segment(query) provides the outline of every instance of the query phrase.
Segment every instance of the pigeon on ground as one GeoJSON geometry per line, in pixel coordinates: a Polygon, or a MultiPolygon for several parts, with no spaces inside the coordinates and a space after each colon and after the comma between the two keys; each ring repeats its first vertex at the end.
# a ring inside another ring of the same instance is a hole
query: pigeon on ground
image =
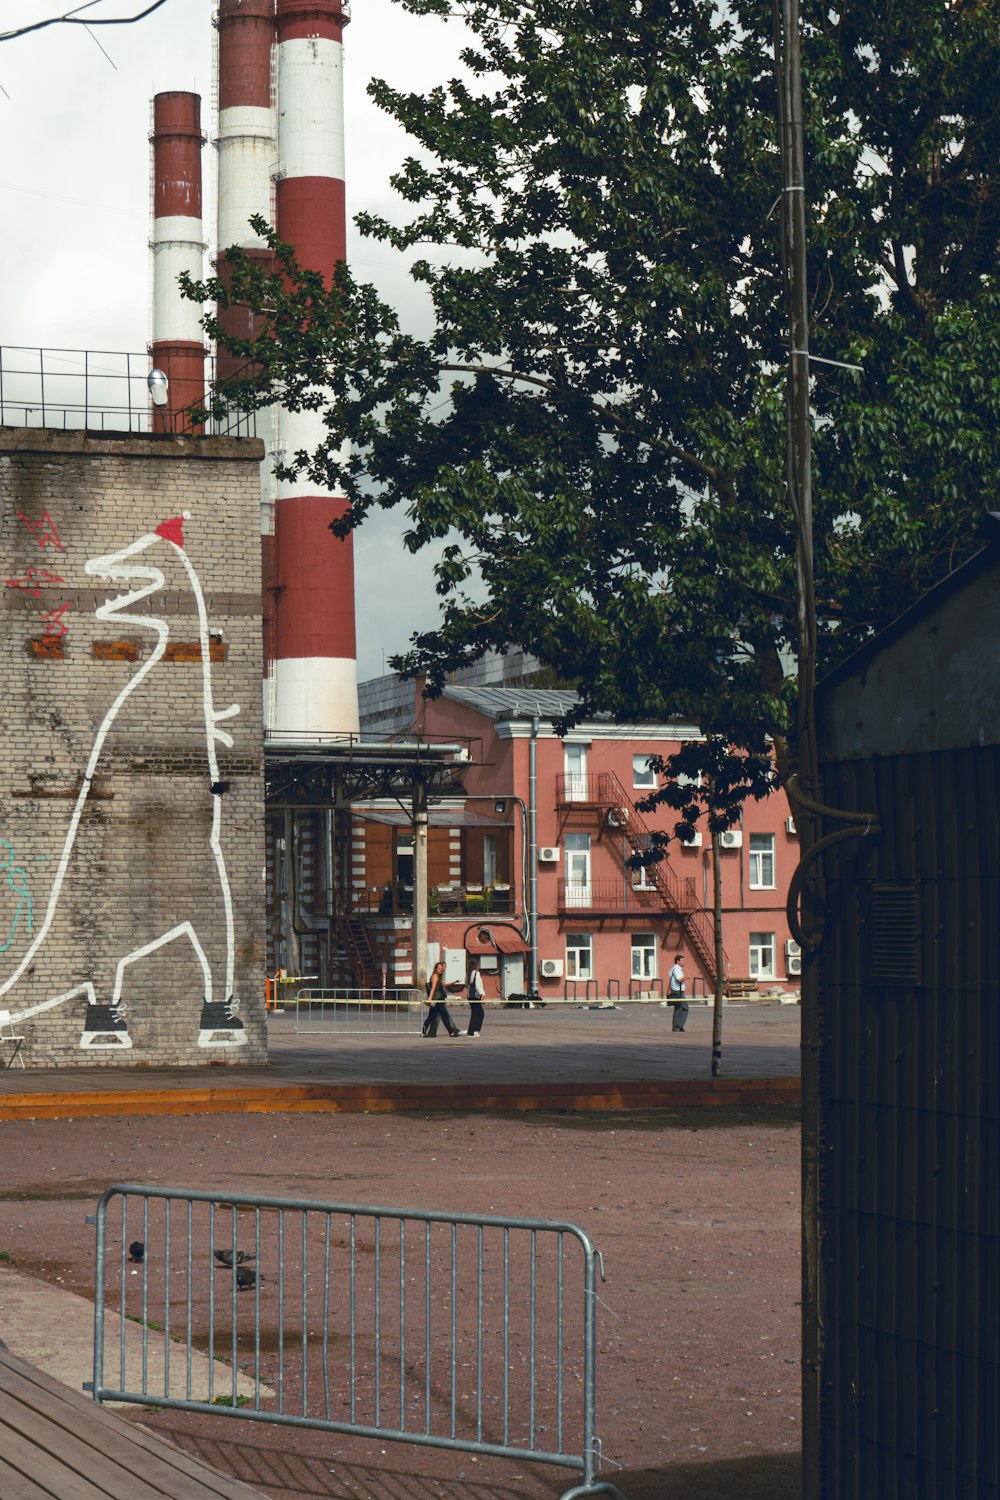
{"type": "Polygon", "coordinates": [[[129,1260],[134,1263],[139,1264],[144,1261],[145,1247],[144,1242],[138,1241],[132,1241],[128,1247],[129,1253],[129,1260]]]}
{"type": "Polygon", "coordinates": [[[254,1287],[258,1278],[256,1272],[247,1267],[240,1266],[236,1270],[235,1276],[237,1288],[239,1291],[250,1289],[254,1287]]]}
{"type": "Polygon", "coordinates": [[[216,1248],[213,1253],[217,1261],[225,1267],[231,1267],[242,1263],[247,1260],[254,1260],[253,1256],[242,1250],[234,1250],[227,1248],[216,1248]]]}

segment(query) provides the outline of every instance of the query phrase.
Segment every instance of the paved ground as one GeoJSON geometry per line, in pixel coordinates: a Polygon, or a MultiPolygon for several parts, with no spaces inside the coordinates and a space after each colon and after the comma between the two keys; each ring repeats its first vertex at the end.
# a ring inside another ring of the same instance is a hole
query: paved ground
{"type": "MultiPolygon", "coordinates": [[[[710,1077],[712,1009],[693,1005],[685,1033],[671,1033],[672,1010],[644,1003],[613,1010],[586,1010],[553,1006],[529,1011],[489,1009],[481,1037],[423,1039],[416,1033],[356,1034],[307,1029],[290,1013],[269,1018],[269,1065],[255,1068],[221,1066],[208,1069],[139,1069],[116,1066],[69,1069],[8,1069],[0,1074],[0,1097],[28,1093],[177,1090],[209,1086],[215,1091],[233,1088],[319,1085],[470,1084],[676,1080],[706,1079],[710,1077]]],[[[723,1077],[730,1079],[791,1079],[799,1077],[799,1006],[771,1004],[733,1004],[724,1008],[723,1077]]],[[[468,1018],[464,1007],[455,1007],[455,1018],[460,1026],[468,1018]]]]}
{"type": "MultiPolygon", "coordinates": [[[[586,1227],[606,1256],[608,1277],[599,1313],[598,1424],[612,1476],[628,1500],[793,1500],[799,1495],[798,1129],[794,1111],[734,1108],[626,1114],[233,1114],[206,1116],[195,1109],[173,1118],[0,1120],[0,1338],[55,1374],[65,1362],[51,1328],[72,1315],[66,1294],[93,1298],[93,1234],[83,1219],[107,1184],[129,1181],[316,1199],[574,1220],[586,1227]],[[18,1275],[17,1295],[4,1296],[4,1269],[18,1275]]],[[[481,1089],[505,1081],[698,1079],[710,1072],[711,1012],[695,1007],[685,1036],[671,1036],[669,1011],[634,1007],[616,1011],[491,1012],[483,1039],[297,1035],[292,1016],[274,1017],[269,1068],[212,1070],[218,1091],[259,1078],[259,1086],[460,1081],[481,1089]]],[[[185,1413],[143,1414],[143,1422],[275,1500],[552,1500],[573,1483],[563,1471],[185,1413]]],[[[798,1007],[736,1005],[726,1008],[723,1061],[727,1077],[793,1079],[798,1071],[798,1007]]],[[[190,1072],[106,1069],[0,1074],[0,1103],[20,1090],[42,1101],[51,1090],[115,1089],[140,1107],[144,1088],[189,1090],[190,1072]]]]}
{"type": "MultiPolygon", "coordinates": [[[[574,1220],[588,1230],[605,1256],[607,1275],[598,1311],[598,1425],[610,1472],[628,1500],[792,1500],[799,1443],[798,1133],[795,1119],[762,1112],[712,1111],[647,1115],[251,1116],[0,1122],[0,1333],[16,1355],[41,1362],[43,1337],[50,1372],[72,1379],[43,1324],[69,1314],[65,1292],[92,1299],[94,1240],[84,1220],[105,1185],[124,1181],[438,1210],[574,1220]],[[21,1299],[18,1313],[4,1295],[5,1271],[33,1280],[45,1321],[21,1299]]],[[[172,1413],[136,1415],[198,1456],[276,1500],[555,1500],[572,1484],[566,1471],[213,1417],[172,1413]]]]}

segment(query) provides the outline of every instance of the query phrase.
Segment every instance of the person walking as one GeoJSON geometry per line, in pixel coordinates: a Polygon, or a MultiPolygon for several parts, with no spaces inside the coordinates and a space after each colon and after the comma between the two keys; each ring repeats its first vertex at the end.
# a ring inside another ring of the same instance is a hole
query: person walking
{"type": "Polygon", "coordinates": [[[483,1002],[484,996],[484,986],[478,959],[473,958],[468,983],[468,997],[470,1009],[470,1017],[467,1033],[468,1037],[477,1037],[481,1032],[485,1015],[483,1002]]]}
{"type": "Polygon", "coordinates": [[[673,1009],[672,1032],[683,1032],[689,1013],[689,1007],[685,997],[685,976],[683,968],[683,954],[678,953],[668,975],[668,1003],[673,1009]]]}
{"type": "Polygon", "coordinates": [[[456,1028],[447,1008],[444,977],[445,973],[445,963],[439,960],[434,966],[427,984],[426,999],[427,1012],[422,1029],[422,1036],[433,1037],[437,1035],[439,1021],[443,1022],[448,1033],[454,1037],[462,1034],[459,1028],[456,1028]]]}

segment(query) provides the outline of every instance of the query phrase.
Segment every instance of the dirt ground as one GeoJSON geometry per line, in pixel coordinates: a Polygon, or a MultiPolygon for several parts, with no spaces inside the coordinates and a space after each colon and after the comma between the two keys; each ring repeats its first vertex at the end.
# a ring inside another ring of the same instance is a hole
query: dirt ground
{"type": "MultiPolygon", "coordinates": [[[[598,1315],[598,1420],[607,1477],[631,1500],[798,1500],[799,1488],[799,1136],[797,1120],[782,1111],[702,1111],[638,1116],[540,1115],[521,1116],[266,1115],[0,1123],[0,1255],[38,1280],[93,1296],[94,1242],[83,1218],[109,1183],[130,1182],[351,1203],[571,1220],[586,1228],[604,1255],[607,1273],[598,1315]]],[[[148,1410],[138,1414],[150,1427],[277,1500],[427,1500],[454,1494],[470,1500],[532,1500],[560,1496],[575,1483],[570,1471],[228,1418],[148,1410]]]]}

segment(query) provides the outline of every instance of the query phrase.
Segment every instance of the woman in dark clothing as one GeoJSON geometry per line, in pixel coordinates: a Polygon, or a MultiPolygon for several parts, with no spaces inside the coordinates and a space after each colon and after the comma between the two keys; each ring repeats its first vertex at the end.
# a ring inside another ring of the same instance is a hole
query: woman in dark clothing
{"type": "Polygon", "coordinates": [[[438,962],[433,969],[427,985],[427,1012],[422,1030],[422,1036],[437,1036],[438,1022],[442,1020],[450,1036],[462,1035],[460,1029],[456,1028],[447,1008],[444,980],[445,968],[444,962],[438,962]]]}
{"type": "Polygon", "coordinates": [[[484,988],[478,960],[474,959],[472,963],[468,984],[468,997],[470,1009],[470,1016],[467,1035],[471,1037],[478,1036],[482,1029],[485,1011],[483,1004],[484,988]]]}

